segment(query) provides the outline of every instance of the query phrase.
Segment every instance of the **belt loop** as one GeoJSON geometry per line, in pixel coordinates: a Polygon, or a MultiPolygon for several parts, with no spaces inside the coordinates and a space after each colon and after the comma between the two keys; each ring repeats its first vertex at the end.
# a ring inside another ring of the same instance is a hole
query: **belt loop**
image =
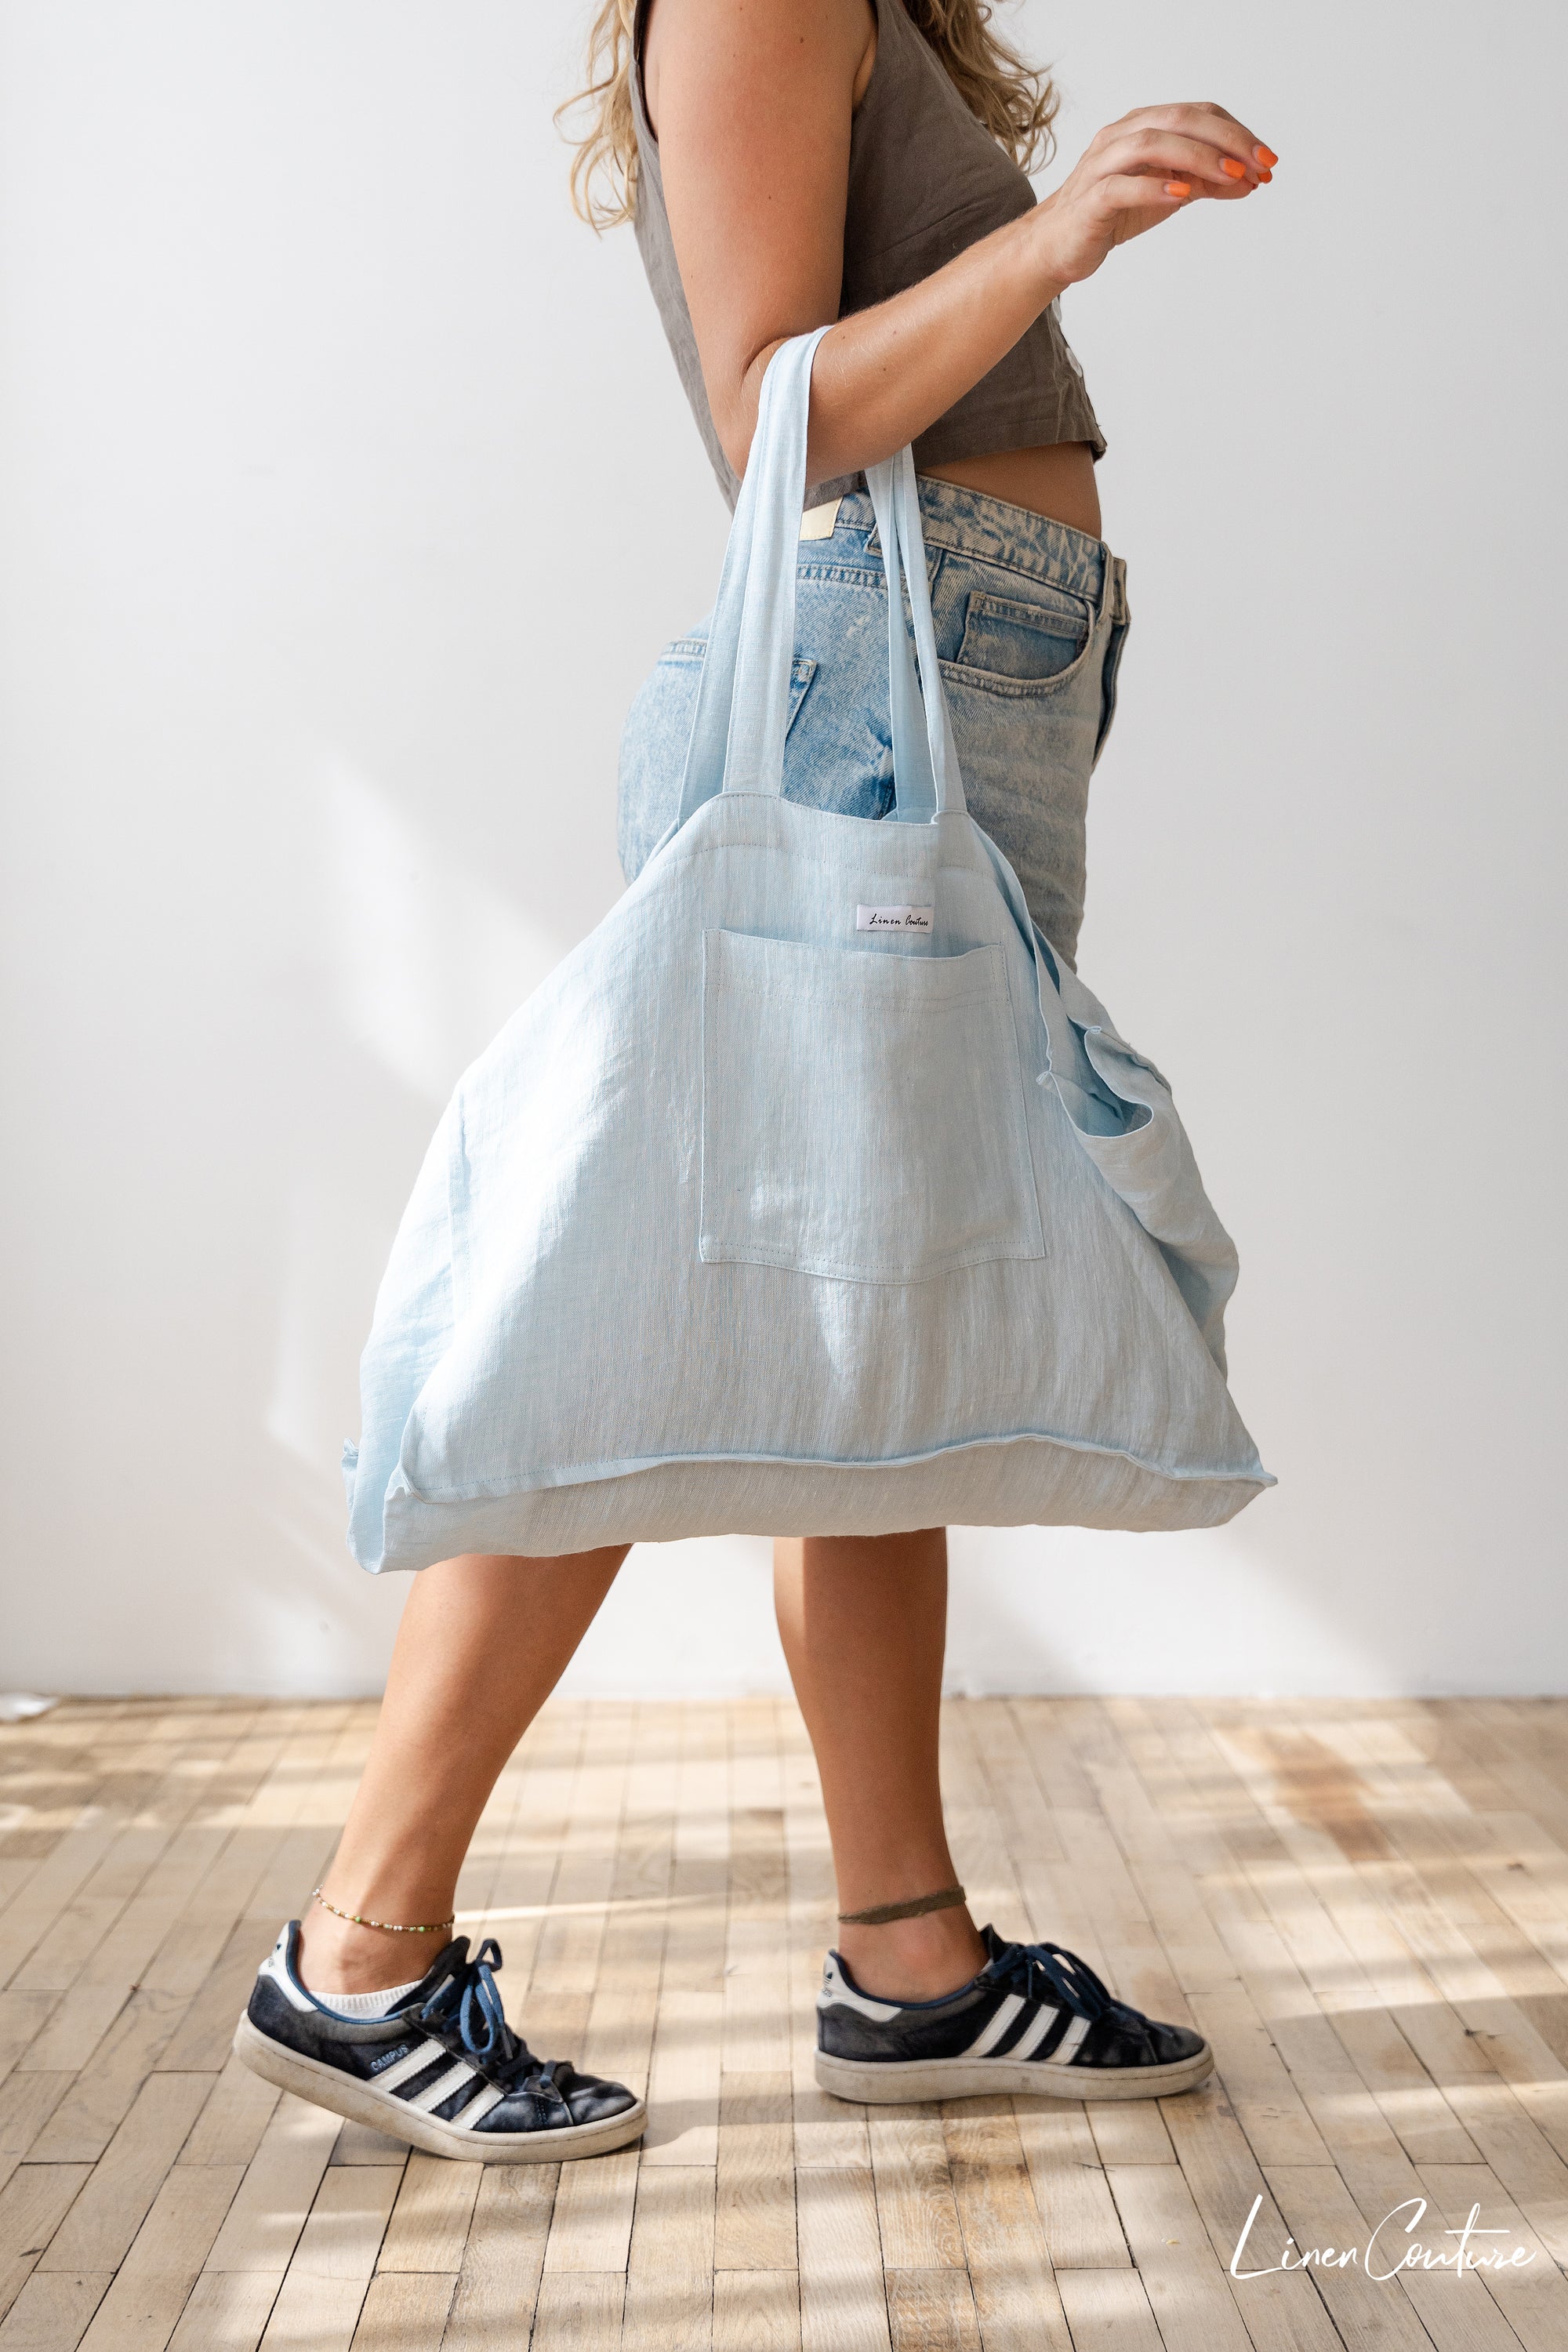
{"type": "Polygon", "coordinates": [[[1101,561],[1101,575],[1091,629],[1096,633],[1111,614],[1111,604],[1114,583],[1114,568],[1115,561],[1108,545],[1102,541],[1099,542],[1101,561]]]}
{"type": "Polygon", "coordinates": [[[1097,630],[1107,619],[1113,624],[1126,622],[1125,561],[1112,553],[1109,547],[1101,541],[1101,582],[1093,626],[1097,630]]]}

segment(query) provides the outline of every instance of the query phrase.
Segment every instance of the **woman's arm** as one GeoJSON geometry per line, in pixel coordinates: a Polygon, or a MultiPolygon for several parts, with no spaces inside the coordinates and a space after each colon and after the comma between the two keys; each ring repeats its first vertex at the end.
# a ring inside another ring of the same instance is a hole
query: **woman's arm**
{"type": "MultiPolygon", "coordinates": [[[[647,85],[672,236],[716,428],[732,466],[743,472],[764,368],[781,342],[837,316],[852,115],[876,27],[868,0],[656,0],[647,44],[647,85]]],[[[996,364],[1059,292],[1095,271],[1110,249],[1203,197],[1245,197],[1259,184],[1268,151],[1222,108],[1198,104],[1141,109],[1100,132],[1063,185],[1028,213],[982,239],[923,281],[835,325],[819,348],[812,385],[808,477],[826,479],[882,460],[916,437],[996,364]]]]}

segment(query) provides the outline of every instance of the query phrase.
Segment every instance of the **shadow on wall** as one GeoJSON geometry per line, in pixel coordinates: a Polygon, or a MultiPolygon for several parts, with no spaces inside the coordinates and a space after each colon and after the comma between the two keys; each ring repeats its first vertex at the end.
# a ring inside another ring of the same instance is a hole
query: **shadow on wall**
{"type": "Polygon", "coordinates": [[[273,1326],[256,1359],[267,1380],[255,1409],[262,1455],[235,1465],[240,1490],[259,1496],[260,1541],[239,1568],[239,1609],[216,1612],[220,1627],[219,1678],[225,1687],[322,1694],[378,1688],[407,1585],[403,1578],[368,1579],[346,1551],[339,1452],[359,1425],[355,1368],[395,1230],[437,1119],[460,1071],[572,944],[542,918],[522,913],[491,880],[458,855],[435,822],[418,824],[341,754],[323,755],[286,831],[291,843],[314,845],[316,861],[291,880],[300,948],[289,987],[273,999],[270,1065],[286,1072],[291,1132],[273,1141],[275,1266],[258,1273],[251,1297],[270,1306],[273,1326]]]}

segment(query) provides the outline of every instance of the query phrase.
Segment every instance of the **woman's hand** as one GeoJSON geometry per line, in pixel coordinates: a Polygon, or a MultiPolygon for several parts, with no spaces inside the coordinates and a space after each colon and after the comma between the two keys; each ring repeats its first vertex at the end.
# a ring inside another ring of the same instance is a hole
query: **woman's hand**
{"type": "Polygon", "coordinates": [[[1181,104],[1138,109],[1099,132],[1063,184],[1040,203],[1031,219],[1042,267],[1051,278],[1066,286],[1090,277],[1114,247],[1156,226],[1199,198],[1241,199],[1271,178],[1276,155],[1223,108],[1210,104],[1181,104]]]}

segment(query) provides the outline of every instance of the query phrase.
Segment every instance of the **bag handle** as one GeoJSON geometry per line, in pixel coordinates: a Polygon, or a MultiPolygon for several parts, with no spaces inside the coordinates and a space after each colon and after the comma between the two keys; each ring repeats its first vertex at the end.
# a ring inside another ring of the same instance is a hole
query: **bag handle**
{"type": "MultiPolygon", "coordinates": [[[[764,375],[755,433],[724,558],[688,749],[679,823],[721,791],[780,794],[794,652],[800,507],[805,486],[811,366],[826,327],[781,345],[764,375]]],[[[897,818],[916,823],[964,805],[938,667],[912,457],[909,449],[867,473],[889,582],[889,678],[897,818]],[[900,579],[907,583],[921,672],[918,677],[904,621],[900,579]],[[922,712],[921,679],[931,684],[922,712]]]]}
{"type": "Polygon", "coordinates": [[[890,711],[895,770],[896,819],[905,822],[928,821],[938,814],[965,813],[965,801],[937,654],[917,483],[911,449],[908,445],[894,457],[866,471],[888,578],[890,711]],[[904,619],[904,593],[907,589],[919,662],[918,675],[904,619]]]}

